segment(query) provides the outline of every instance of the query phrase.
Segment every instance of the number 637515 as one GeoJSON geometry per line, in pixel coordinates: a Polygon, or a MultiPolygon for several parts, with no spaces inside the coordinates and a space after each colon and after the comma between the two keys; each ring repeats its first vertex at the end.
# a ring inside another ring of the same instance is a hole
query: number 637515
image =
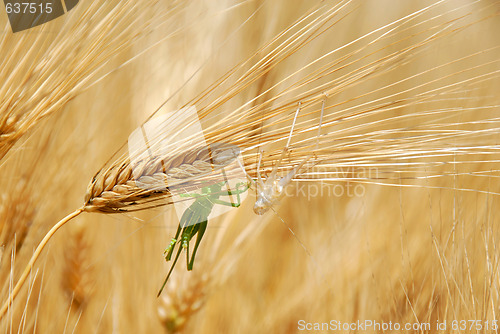
{"type": "Polygon", "coordinates": [[[52,3],[49,2],[45,3],[39,3],[23,2],[21,3],[6,3],[6,10],[8,14],[15,13],[13,14],[28,13],[33,14],[40,13],[44,13],[51,14],[53,9],[52,7],[52,3]]]}

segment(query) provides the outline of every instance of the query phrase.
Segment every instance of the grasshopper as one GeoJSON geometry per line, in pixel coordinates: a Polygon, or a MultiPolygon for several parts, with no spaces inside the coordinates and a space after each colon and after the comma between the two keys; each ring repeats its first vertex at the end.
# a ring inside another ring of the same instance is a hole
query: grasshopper
{"type": "Polygon", "coordinates": [[[208,217],[216,204],[233,207],[239,207],[241,204],[240,195],[248,189],[249,185],[245,183],[236,183],[236,190],[228,190],[227,181],[216,183],[202,188],[202,194],[181,194],[180,197],[190,197],[196,199],[184,212],[180,220],[175,236],[171,241],[169,245],[164,252],[166,261],[170,261],[174,252],[175,247],[180,244],[170,269],[158,293],[158,297],[163,290],[178,260],[183,249],[186,251],[186,261],[188,270],[192,270],[196,253],[207,227],[208,217]],[[228,202],[220,199],[221,196],[232,196],[236,195],[237,203],[228,202]],[[190,242],[196,234],[196,240],[191,258],[189,257],[190,247],[190,242]],[[226,185],[226,189],[222,188],[226,185]]]}

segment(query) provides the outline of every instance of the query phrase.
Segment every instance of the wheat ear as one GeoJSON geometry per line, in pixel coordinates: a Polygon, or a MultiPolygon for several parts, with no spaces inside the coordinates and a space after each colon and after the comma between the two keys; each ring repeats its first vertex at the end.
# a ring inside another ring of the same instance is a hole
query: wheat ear
{"type": "Polygon", "coordinates": [[[170,287],[169,294],[165,294],[161,297],[159,306],[157,310],[159,319],[166,330],[170,333],[178,333],[183,331],[188,323],[188,321],[194,314],[200,310],[204,303],[207,293],[207,288],[210,283],[211,278],[209,274],[202,274],[193,276],[185,277],[182,279],[177,279],[170,287]]]}
{"type": "Polygon", "coordinates": [[[48,242],[55,233],[63,226],[72,219],[76,217],[83,212],[83,206],[65,217],[52,227],[39,244],[22,274],[8,298],[0,310],[0,319],[2,319],[11,305],[16,296],[19,294],[20,290],[27,278],[34,264],[38,258],[48,242]]]}
{"type": "Polygon", "coordinates": [[[50,229],[39,244],[9,297],[0,310],[0,319],[3,317],[22,287],[32,269],[34,264],[50,239],[60,228],[83,212],[93,212],[110,213],[140,210],[164,203],[155,204],[157,200],[168,198],[170,194],[167,188],[163,190],[153,187],[144,187],[144,185],[150,186],[159,185],[166,186],[166,180],[175,180],[179,183],[190,181],[192,177],[198,178],[200,173],[207,173],[207,166],[210,170],[226,165],[225,159],[217,158],[217,150],[224,149],[224,145],[214,144],[211,149],[205,148],[197,149],[166,159],[157,158],[141,161],[133,168],[141,168],[142,176],[135,181],[132,172],[132,168],[128,162],[117,164],[105,171],[97,174],[90,183],[87,192],[84,205],[61,220],[50,229]],[[165,164],[169,165],[167,171],[161,171],[161,167],[165,168],[165,164]]]}

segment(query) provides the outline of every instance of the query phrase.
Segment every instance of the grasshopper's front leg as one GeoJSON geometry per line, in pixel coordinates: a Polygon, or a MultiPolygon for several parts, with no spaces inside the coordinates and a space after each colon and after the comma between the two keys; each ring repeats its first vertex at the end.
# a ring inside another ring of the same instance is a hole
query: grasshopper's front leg
{"type": "Polygon", "coordinates": [[[227,190],[227,195],[231,196],[236,195],[237,201],[237,203],[230,202],[221,200],[218,198],[213,198],[212,201],[215,205],[216,204],[233,207],[239,207],[241,204],[241,200],[240,195],[248,190],[249,186],[247,183],[238,183],[236,186],[236,190],[227,190]],[[242,185],[246,186],[242,189],[237,189],[242,185]]]}
{"type": "Polygon", "coordinates": [[[177,262],[181,252],[182,248],[183,247],[179,247],[178,250],[178,251],[170,269],[161,287],[157,295],[157,297],[159,297],[167,282],[175,266],[176,262],[177,262]]]}
{"type": "Polygon", "coordinates": [[[175,236],[171,241],[169,246],[165,249],[164,253],[166,261],[170,261],[171,257],[173,253],[174,247],[175,249],[175,244],[179,242],[179,236],[182,229],[180,225],[179,225],[175,236]]]}

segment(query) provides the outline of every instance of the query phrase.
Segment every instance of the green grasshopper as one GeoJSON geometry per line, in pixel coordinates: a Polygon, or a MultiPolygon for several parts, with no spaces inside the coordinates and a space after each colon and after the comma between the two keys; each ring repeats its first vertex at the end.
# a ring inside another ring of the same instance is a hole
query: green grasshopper
{"type": "Polygon", "coordinates": [[[228,181],[222,181],[202,188],[202,194],[181,194],[180,197],[193,197],[195,200],[184,212],[180,220],[176,234],[164,252],[166,261],[170,261],[176,245],[181,244],[178,248],[174,261],[158,293],[160,295],[166,284],[181,253],[182,249],[186,249],[186,255],[187,269],[192,270],[196,253],[205,232],[207,226],[208,218],[215,204],[233,207],[239,207],[241,204],[240,195],[248,189],[249,185],[242,182],[236,184],[236,190],[222,190],[228,181]],[[189,244],[191,240],[196,234],[197,236],[193,252],[190,260],[189,258],[189,244]],[[220,199],[221,196],[231,196],[236,194],[237,203],[227,202],[220,199]]]}

